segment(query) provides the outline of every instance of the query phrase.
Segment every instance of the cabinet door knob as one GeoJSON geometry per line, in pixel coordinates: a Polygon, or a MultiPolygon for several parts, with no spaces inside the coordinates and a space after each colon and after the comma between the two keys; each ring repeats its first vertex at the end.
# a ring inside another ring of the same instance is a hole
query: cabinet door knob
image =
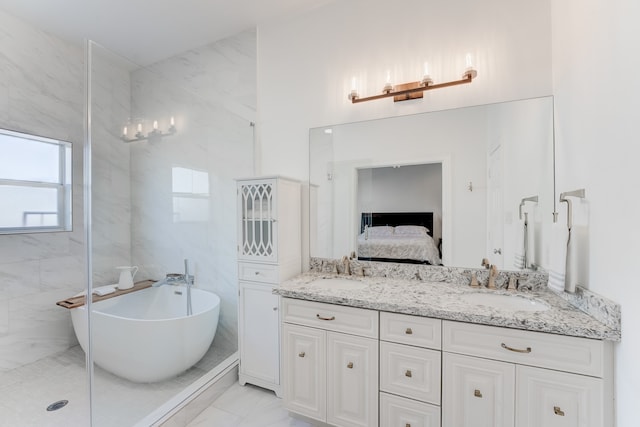
{"type": "Polygon", "coordinates": [[[347,368],[352,369],[353,369],[353,362],[349,362],[347,365],[347,368]]]}
{"type": "Polygon", "coordinates": [[[474,392],[474,396],[480,398],[482,398],[483,397],[481,391],[477,389],[475,389],[474,392]]]}
{"type": "Polygon", "coordinates": [[[406,328],[405,334],[410,335],[413,333],[411,328],[406,328]]]}
{"type": "Polygon", "coordinates": [[[301,352],[297,355],[302,358],[305,357],[305,352],[301,352]]]}
{"type": "Polygon", "coordinates": [[[560,407],[556,406],[554,406],[554,413],[559,416],[565,416],[564,410],[563,412],[560,407]]]}
{"type": "Polygon", "coordinates": [[[278,307],[273,307],[273,311],[277,311],[278,309],[278,307]]]}
{"type": "Polygon", "coordinates": [[[253,274],[258,275],[261,273],[259,271],[254,271],[256,272],[253,274]]]}
{"type": "Polygon", "coordinates": [[[319,315],[321,314],[317,314],[316,317],[321,320],[330,321],[335,320],[335,316],[327,317],[323,317],[319,315]]]}
{"type": "Polygon", "coordinates": [[[407,370],[405,373],[405,376],[410,378],[412,377],[412,373],[411,370],[407,370]]]}
{"type": "Polygon", "coordinates": [[[501,343],[501,347],[510,351],[521,353],[531,353],[532,350],[531,347],[527,347],[526,349],[518,349],[507,346],[505,343],[501,343]]]}

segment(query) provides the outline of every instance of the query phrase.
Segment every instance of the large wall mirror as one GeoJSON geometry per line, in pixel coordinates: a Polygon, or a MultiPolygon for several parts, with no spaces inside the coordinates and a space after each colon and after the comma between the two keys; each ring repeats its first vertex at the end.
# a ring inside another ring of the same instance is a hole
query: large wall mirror
{"type": "Polygon", "coordinates": [[[310,253],[312,257],[335,258],[353,254],[362,259],[477,268],[485,257],[502,269],[512,270],[546,265],[546,247],[551,230],[552,214],[555,210],[553,116],[553,97],[529,99],[369,121],[320,127],[310,130],[310,253]]]}

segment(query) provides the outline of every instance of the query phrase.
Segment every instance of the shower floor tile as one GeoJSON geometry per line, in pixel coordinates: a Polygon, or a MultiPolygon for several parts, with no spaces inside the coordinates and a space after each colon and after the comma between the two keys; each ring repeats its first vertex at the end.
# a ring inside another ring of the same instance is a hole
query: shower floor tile
{"type": "MultiPolygon", "coordinates": [[[[85,355],[79,345],[64,352],[6,372],[0,372],[0,427],[85,427],[89,425],[89,404],[88,381],[85,366],[85,355]],[[45,411],[48,405],[63,399],[69,401],[68,405],[54,412],[45,411]]],[[[207,372],[206,367],[215,366],[235,351],[233,343],[222,343],[218,339],[199,363],[178,377],[158,383],[148,384],[133,383],[115,376],[98,367],[94,368],[94,427],[122,427],[131,426],[162,405],[187,386],[207,372]]]]}

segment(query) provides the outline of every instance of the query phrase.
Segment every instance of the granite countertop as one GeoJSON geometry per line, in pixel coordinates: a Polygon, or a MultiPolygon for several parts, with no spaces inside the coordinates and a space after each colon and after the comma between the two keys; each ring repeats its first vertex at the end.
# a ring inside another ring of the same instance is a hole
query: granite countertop
{"type": "Polygon", "coordinates": [[[620,331],[610,328],[587,314],[579,310],[551,290],[545,289],[526,291],[515,291],[479,289],[460,284],[443,282],[431,282],[383,277],[368,277],[339,275],[315,272],[308,272],[287,281],[274,289],[275,294],[286,297],[391,312],[465,322],[603,340],[619,341],[621,337],[620,331]],[[469,293],[507,294],[529,298],[544,302],[550,308],[543,311],[514,311],[497,309],[492,306],[469,303],[460,298],[469,293]],[[313,281],[322,278],[338,278],[355,281],[353,290],[348,288],[349,284],[335,287],[313,285],[313,281]]]}

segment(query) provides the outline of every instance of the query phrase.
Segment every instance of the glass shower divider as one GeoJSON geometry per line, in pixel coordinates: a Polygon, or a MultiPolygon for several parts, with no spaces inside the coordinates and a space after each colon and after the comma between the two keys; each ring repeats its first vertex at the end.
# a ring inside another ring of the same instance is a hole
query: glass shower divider
{"type": "Polygon", "coordinates": [[[212,86],[208,79],[192,78],[204,68],[215,68],[225,57],[217,51],[225,47],[215,43],[192,55],[188,53],[141,67],[90,41],[86,45],[86,67],[85,210],[87,252],[86,271],[87,292],[108,291],[118,283],[120,270],[115,267],[138,267],[133,281],[159,280],[172,273],[183,274],[186,258],[195,281],[195,288],[207,294],[194,294],[194,314],[212,292],[220,298],[217,328],[213,321],[181,331],[174,322],[158,319],[184,317],[176,313],[152,314],[162,303],[146,301],[145,293],[168,290],[174,296],[185,291],[175,284],[136,291],[89,305],[85,319],[91,330],[84,344],[87,352],[92,427],[155,425],[191,395],[237,363],[237,287],[235,213],[235,177],[253,175],[253,128],[250,117],[241,117],[225,92],[212,86]],[[215,336],[200,360],[182,372],[163,378],[170,366],[148,375],[141,373],[175,349],[177,359],[188,359],[194,351],[184,338],[188,335],[203,336],[215,329],[215,336]],[[148,330],[152,323],[159,328],[159,332],[148,330]]]}

